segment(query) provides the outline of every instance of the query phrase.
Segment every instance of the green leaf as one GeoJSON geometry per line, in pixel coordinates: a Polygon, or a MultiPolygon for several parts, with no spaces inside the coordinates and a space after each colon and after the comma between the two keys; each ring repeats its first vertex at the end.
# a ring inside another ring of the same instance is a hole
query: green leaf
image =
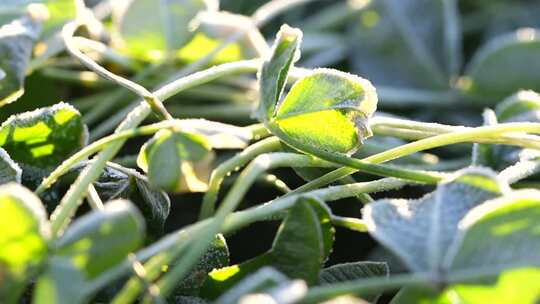
{"type": "Polygon", "coordinates": [[[488,303],[497,304],[515,303],[526,304],[537,304],[540,300],[540,268],[525,268],[505,271],[499,276],[496,282],[491,282],[471,284],[459,284],[451,286],[445,294],[451,295],[453,299],[458,299],[461,303],[478,304],[488,303]]]}
{"type": "Polygon", "coordinates": [[[540,222],[540,192],[535,190],[523,190],[514,192],[498,199],[492,200],[471,210],[459,225],[460,233],[449,253],[446,262],[452,270],[467,270],[473,267],[494,270],[499,269],[503,270],[514,267],[540,266],[540,243],[538,222],[540,222]]]}
{"type": "Polygon", "coordinates": [[[113,17],[115,28],[118,32],[121,38],[121,48],[130,54],[148,60],[161,60],[171,51],[178,50],[183,46],[193,37],[194,31],[192,21],[198,13],[207,10],[217,10],[219,4],[214,0],[176,0],[166,1],[140,0],[124,1],[116,2],[113,11],[113,17]]]}
{"type": "Polygon", "coordinates": [[[371,135],[371,131],[367,123],[368,118],[375,112],[377,104],[377,96],[374,88],[369,81],[354,75],[330,69],[316,69],[309,75],[296,82],[277,110],[271,122],[288,136],[303,143],[331,152],[351,153],[361,145],[363,140],[371,135]]]}
{"type": "Polygon", "coordinates": [[[299,47],[302,39],[302,32],[298,29],[283,25],[277,35],[270,57],[265,61],[259,74],[260,100],[257,112],[259,119],[263,121],[269,120],[274,116],[278,102],[279,102],[285,86],[289,70],[300,57],[299,47]]]}
{"type": "Polygon", "coordinates": [[[329,210],[323,203],[314,198],[308,197],[301,197],[291,209],[279,228],[270,251],[264,254],[240,264],[218,269],[211,272],[203,287],[201,295],[212,300],[245,278],[255,271],[266,266],[271,266],[293,279],[301,279],[310,284],[316,283],[318,279],[320,268],[330,253],[334,237],[334,229],[331,225],[329,210]]]}
{"type": "Polygon", "coordinates": [[[32,53],[32,48],[40,33],[41,29],[40,24],[29,16],[24,16],[19,19],[13,21],[0,27],[0,107],[17,100],[24,92],[24,82],[27,66],[32,53]]]}
{"type": "MultiPolygon", "coordinates": [[[[337,283],[352,281],[364,278],[385,276],[389,276],[389,269],[386,263],[380,262],[356,262],[352,263],[339,264],[323,269],[320,274],[319,279],[319,285],[327,285],[337,283]]],[[[379,294],[363,296],[363,298],[371,302],[376,302],[380,295],[379,294]]]]}
{"type": "Polygon", "coordinates": [[[94,291],[90,288],[92,280],[105,271],[125,260],[127,256],[141,245],[144,239],[144,220],[136,208],[127,201],[118,200],[107,203],[104,209],[94,211],[76,220],[52,246],[53,255],[50,259],[44,275],[40,277],[36,284],[34,299],[35,303],[50,303],[51,299],[56,299],[55,303],[85,303],[94,291]]]}
{"type": "MultiPolygon", "coordinates": [[[[128,199],[139,209],[145,219],[147,232],[149,238],[158,238],[163,234],[165,222],[170,212],[170,200],[167,194],[151,185],[146,177],[135,170],[123,167],[115,163],[109,162],[102,172],[98,179],[93,183],[101,199],[104,201],[119,199],[128,199]]],[[[72,174],[68,174],[63,177],[62,183],[71,184],[79,173],[88,165],[88,162],[82,162],[71,170],[72,174]]]]}
{"type": "Polygon", "coordinates": [[[51,107],[38,109],[34,111],[11,116],[0,127],[0,144],[25,171],[29,169],[34,173],[41,173],[50,171],[74,153],[86,145],[87,137],[87,127],[82,123],[80,113],[70,105],[64,103],[60,103],[51,107]]]}
{"type": "Polygon", "coordinates": [[[4,149],[0,148],[0,185],[5,183],[12,182],[21,183],[21,179],[22,171],[18,165],[11,159],[9,155],[4,149]]]}
{"type": "Polygon", "coordinates": [[[47,240],[49,236],[49,227],[46,213],[40,201],[32,192],[17,184],[10,183],[0,187],[0,297],[3,303],[18,303],[18,299],[30,279],[47,256],[47,240]]]}
{"type": "Polygon", "coordinates": [[[388,276],[389,274],[389,269],[386,263],[382,262],[355,262],[351,263],[339,264],[323,269],[321,272],[319,278],[319,284],[324,285],[355,280],[369,277],[388,276]]]}
{"type": "Polygon", "coordinates": [[[229,265],[229,252],[225,238],[221,235],[217,235],[215,239],[209,248],[190,272],[183,280],[179,282],[175,291],[175,295],[182,295],[195,296],[199,295],[200,288],[202,287],[207,278],[208,274],[213,270],[225,267],[229,265]]]}
{"type": "Polygon", "coordinates": [[[178,121],[178,126],[180,130],[184,130],[187,132],[202,135],[214,149],[242,149],[247,147],[252,139],[252,132],[243,127],[238,127],[233,125],[201,119],[183,119],[178,121]]]}
{"type": "Polygon", "coordinates": [[[497,179],[496,175],[490,170],[477,168],[471,168],[460,171],[452,178],[439,185],[435,191],[418,200],[390,199],[379,200],[366,206],[363,211],[363,216],[369,231],[372,236],[399,256],[412,271],[427,272],[437,273],[443,263],[447,258],[449,249],[454,242],[459,229],[458,225],[462,218],[473,208],[489,200],[509,192],[508,185],[497,179]]]}
{"type": "Polygon", "coordinates": [[[492,104],[505,97],[516,92],[521,89],[525,89],[540,90],[540,39],[538,38],[540,34],[537,30],[526,28],[509,34],[503,35],[493,39],[478,51],[468,66],[466,70],[467,79],[465,89],[466,92],[477,99],[481,102],[492,104]]]}
{"type": "Polygon", "coordinates": [[[148,142],[142,147],[137,160],[138,166],[148,174],[148,178],[153,185],[170,192],[203,192],[208,189],[209,167],[214,157],[209,142],[202,136],[196,134],[166,130],[161,130],[148,142]]]}
{"type": "Polygon", "coordinates": [[[381,1],[360,2],[366,5],[357,15],[350,26],[351,56],[353,71],[358,74],[369,79],[377,86],[383,85],[395,87],[448,89],[448,79],[459,72],[461,65],[461,41],[459,16],[457,8],[457,1],[407,0],[409,1],[381,0],[381,1]]]}

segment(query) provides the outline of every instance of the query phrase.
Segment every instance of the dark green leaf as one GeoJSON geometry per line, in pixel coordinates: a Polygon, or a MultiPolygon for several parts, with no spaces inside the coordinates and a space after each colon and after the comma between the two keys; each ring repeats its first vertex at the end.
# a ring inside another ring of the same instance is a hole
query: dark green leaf
{"type": "Polygon", "coordinates": [[[339,264],[323,269],[320,274],[319,279],[319,284],[323,285],[351,281],[364,278],[382,276],[389,276],[389,270],[387,264],[382,262],[355,262],[351,263],[339,264]]]}
{"type": "Polygon", "coordinates": [[[207,298],[215,298],[255,271],[266,266],[274,267],[291,278],[304,280],[309,284],[314,284],[318,279],[320,268],[331,252],[334,236],[334,229],[331,224],[329,210],[323,203],[314,198],[305,197],[299,199],[280,226],[272,247],[270,251],[255,258],[239,264],[215,270],[209,274],[209,278],[204,285],[201,295],[207,298]]]}
{"type": "Polygon", "coordinates": [[[175,291],[175,294],[180,295],[197,296],[207,277],[210,272],[215,269],[219,269],[229,265],[229,251],[225,239],[222,235],[217,235],[216,238],[210,247],[186,277],[181,281],[179,283],[175,291]]]}
{"type": "Polygon", "coordinates": [[[512,33],[495,38],[478,51],[466,69],[466,74],[470,82],[465,87],[467,93],[476,98],[481,102],[493,104],[501,99],[522,89],[540,90],[540,45],[539,32],[533,29],[522,29],[512,33]]]}
{"type": "Polygon", "coordinates": [[[0,148],[0,185],[5,183],[12,182],[21,183],[21,176],[22,172],[19,166],[11,159],[9,155],[4,149],[0,148]]]}
{"type": "Polygon", "coordinates": [[[207,184],[209,176],[209,167],[213,159],[214,155],[211,151],[211,146],[205,138],[196,134],[181,132],[175,132],[168,130],[161,130],[147,143],[142,147],[137,162],[138,166],[147,173],[150,181],[153,185],[170,192],[202,192],[207,190],[207,184]]]}
{"type": "Polygon", "coordinates": [[[354,75],[330,69],[318,69],[296,82],[277,110],[271,122],[279,128],[288,136],[309,145],[328,151],[346,153],[350,153],[359,147],[364,139],[371,136],[371,131],[367,123],[368,118],[375,112],[377,104],[377,96],[374,88],[369,81],[354,75]]]}
{"type": "Polygon", "coordinates": [[[47,256],[47,241],[49,234],[49,228],[46,213],[39,199],[32,192],[17,184],[12,183],[0,186],[0,298],[3,303],[18,303],[19,298],[30,278],[47,256]]]}
{"type": "MultiPolygon", "coordinates": [[[[319,285],[325,285],[356,280],[364,278],[383,276],[389,276],[389,270],[386,263],[378,262],[356,262],[352,263],[339,264],[323,269],[320,274],[319,279],[319,285]]],[[[362,297],[371,302],[375,302],[380,295],[369,295],[362,297]]]]}
{"type": "Polygon", "coordinates": [[[12,116],[0,126],[0,144],[23,169],[26,173],[27,168],[35,174],[48,172],[85,145],[87,140],[87,128],[81,121],[81,114],[69,104],[60,103],[53,106],[12,116]]]}
{"type": "MultiPolygon", "coordinates": [[[[132,169],[125,168],[117,164],[109,162],[94,185],[101,199],[107,201],[117,199],[129,199],[141,212],[146,222],[147,230],[149,238],[157,238],[163,234],[165,222],[170,212],[170,199],[166,193],[149,184],[148,179],[136,171],[132,169]]],[[[75,172],[80,172],[88,163],[84,162],[71,170],[75,172]]],[[[66,175],[66,179],[70,177],[66,175]]]]}
{"type": "Polygon", "coordinates": [[[351,43],[351,56],[354,72],[367,78],[376,85],[399,87],[428,88],[447,88],[450,77],[458,72],[461,64],[461,38],[459,24],[459,16],[457,10],[457,0],[447,1],[415,0],[402,1],[398,0],[382,0],[362,3],[368,6],[361,10],[351,24],[351,29],[349,39],[351,43]]]}
{"type": "Polygon", "coordinates": [[[76,220],[54,244],[52,249],[53,253],[44,275],[37,280],[34,298],[36,303],[49,303],[50,299],[56,299],[55,303],[83,303],[87,301],[92,291],[89,286],[90,282],[102,273],[126,259],[127,255],[139,247],[144,239],[144,220],[136,208],[127,201],[118,200],[107,203],[103,210],[97,210],[76,220]]]}
{"type": "Polygon", "coordinates": [[[29,16],[24,16],[19,19],[13,21],[0,27],[0,107],[16,100],[24,93],[24,80],[28,63],[32,53],[33,46],[38,37],[41,30],[40,24],[29,16]]]}
{"type": "Polygon", "coordinates": [[[298,29],[283,25],[277,35],[270,58],[265,61],[259,75],[260,89],[260,101],[258,111],[258,116],[260,120],[265,121],[271,119],[274,115],[285,86],[289,70],[300,55],[299,47],[302,39],[302,32],[298,29]]]}

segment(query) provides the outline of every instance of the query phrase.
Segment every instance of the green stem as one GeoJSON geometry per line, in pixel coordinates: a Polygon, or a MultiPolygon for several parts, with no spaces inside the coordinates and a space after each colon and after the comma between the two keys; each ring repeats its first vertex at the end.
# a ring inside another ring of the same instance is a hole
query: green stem
{"type": "Polygon", "coordinates": [[[367,232],[367,228],[363,220],[357,218],[349,217],[345,217],[337,216],[333,215],[331,219],[332,225],[342,227],[347,229],[359,232],[367,232]]]}
{"type": "Polygon", "coordinates": [[[332,284],[325,286],[317,286],[310,289],[298,303],[320,303],[332,298],[347,294],[356,295],[375,294],[391,290],[395,290],[404,287],[419,287],[426,288],[433,284],[430,274],[420,273],[414,273],[412,274],[404,274],[394,275],[390,277],[385,276],[362,279],[340,283],[332,284]]]}
{"type": "Polygon", "coordinates": [[[238,170],[254,158],[264,153],[273,152],[281,149],[281,144],[278,138],[274,137],[270,137],[254,144],[250,146],[232,158],[229,159],[212,171],[209,183],[209,187],[203,198],[199,219],[200,220],[207,218],[213,215],[220,188],[225,177],[232,172],[238,170]]]}
{"type": "MultiPolygon", "coordinates": [[[[125,140],[119,140],[111,144],[99,154],[95,157],[93,162],[83,170],[77,179],[72,185],[57,207],[51,215],[51,222],[53,235],[57,235],[66,224],[74,213],[80,202],[81,198],[85,193],[88,186],[99,177],[107,162],[115,156],[122,146],[125,140]]],[[[258,70],[260,63],[258,60],[249,60],[223,64],[207,69],[176,80],[158,89],[154,94],[161,100],[165,100],[179,92],[198,85],[203,84],[224,76],[238,73],[255,72],[258,70]]],[[[151,112],[151,108],[145,101],[135,108],[117,128],[116,133],[131,129],[140,124],[151,112]]]]}
{"type": "Polygon", "coordinates": [[[436,183],[443,179],[444,175],[438,173],[401,169],[396,167],[384,166],[371,163],[370,160],[361,160],[349,157],[339,153],[333,153],[318,149],[310,145],[290,137],[286,134],[276,125],[270,122],[267,126],[272,133],[291,146],[304,152],[318,157],[325,160],[336,163],[367,173],[385,177],[388,176],[400,178],[423,183],[436,183]]]}
{"type": "Polygon", "coordinates": [[[47,177],[43,179],[41,183],[35,191],[36,194],[41,194],[56,182],[61,176],[65,174],[74,166],[81,161],[102,150],[112,143],[138,136],[150,135],[162,129],[175,127],[179,122],[175,120],[169,120],[158,123],[116,133],[96,141],[77,152],[64,161],[51,172],[47,177]]]}
{"type": "MultiPolygon", "coordinates": [[[[233,232],[254,222],[261,221],[279,214],[293,206],[296,201],[300,196],[306,194],[297,194],[285,197],[281,197],[269,203],[264,204],[227,215],[220,231],[225,234],[233,232]]],[[[214,218],[209,218],[185,227],[162,238],[148,247],[143,249],[136,253],[136,260],[143,262],[155,256],[166,254],[178,253],[193,236],[213,222],[214,218]]],[[[400,188],[412,182],[393,178],[385,178],[380,180],[330,187],[309,192],[309,195],[316,196],[325,201],[331,201],[356,196],[361,193],[370,193],[400,188]]],[[[96,292],[121,277],[131,274],[133,270],[131,260],[126,258],[126,260],[115,267],[105,272],[89,284],[88,291],[92,293],[96,292]]]]}
{"type": "Polygon", "coordinates": [[[183,254],[180,263],[178,264],[157,283],[163,295],[167,295],[171,292],[178,281],[184,277],[209,246],[215,235],[219,233],[224,222],[227,216],[236,209],[253,183],[255,182],[258,176],[271,169],[279,167],[333,167],[334,164],[312,157],[298,154],[297,153],[270,153],[257,156],[245,169],[236,180],[213,219],[213,224],[192,237],[197,241],[191,244],[187,252],[183,254]]]}
{"type": "MultiPolygon", "coordinates": [[[[486,126],[474,128],[465,128],[455,132],[443,134],[426,138],[379,153],[363,159],[361,161],[376,163],[386,162],[394,159],[420,151],[462,142],[474,142],[483,141],[490,138],[495,138],[509,132],[540,133],[540,123],[508,123],[491,126],[486,126]]],[[[333,182],[356,172],[361,171],[354,168],[344,168],[337,169],[294,190],[292,193],[297,193],[317,188],[333,182]]],[[[513,137],[505,144],[512,144],[520,135],[505,135],[513,137]]]]}

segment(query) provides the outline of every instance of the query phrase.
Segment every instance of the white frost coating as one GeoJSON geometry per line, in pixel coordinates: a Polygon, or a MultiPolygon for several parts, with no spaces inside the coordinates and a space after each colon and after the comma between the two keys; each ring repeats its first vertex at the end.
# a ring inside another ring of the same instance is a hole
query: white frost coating
{"type": "Polygon", "coordinates": [[[4,149],[0,148],[0,184],[10,181],[14,181],[17,183],[21,183],[22,174],[22,170],[17,163],[12,160],[9,155],[4,149]],[[15,176],[15,180],[11,180],[9,172],[6,170],[12,170],[12,172],[15,176]]]}

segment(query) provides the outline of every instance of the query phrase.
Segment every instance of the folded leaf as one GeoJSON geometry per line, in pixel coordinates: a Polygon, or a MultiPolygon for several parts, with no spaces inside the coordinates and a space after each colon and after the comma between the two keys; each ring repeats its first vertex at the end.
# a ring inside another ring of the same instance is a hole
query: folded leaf
{"type": "Polygon", "coordinates": [[[0,298],[3,303],[19,303],[18,299],[32,276],[47,256],[47,240],[49,236],[49,227],[45,211],[39,199],[32,192],[17,184],[12,183],[0,186],[0,298]]]}
{"type": "Polygon", "coordinates": [[[260,99],[257,113],[259,120],[265,121],[270,119],[275,115],[276,108],[284,89],[287,79],[289,70],[299,58],[300,54],[299,48],[302,37],[302,32],[298,29],[283,25],[277,35],[271,55],[264,63],[259,74],[260,99]]]}
{"type": "Polygon", "coordinates": [[[203,136],[192,133],[169,131],[171,130],[161,130],[148,142],[142,147],[137,160],[137,164],[143,171],[147,172],[150,182],[154,185],[166,191],[179,193],[184,192],[203,192],[207,190],[209,177],[209,168],[214,156],[211,150],[211,146],[207,140],[203,136]]]}

